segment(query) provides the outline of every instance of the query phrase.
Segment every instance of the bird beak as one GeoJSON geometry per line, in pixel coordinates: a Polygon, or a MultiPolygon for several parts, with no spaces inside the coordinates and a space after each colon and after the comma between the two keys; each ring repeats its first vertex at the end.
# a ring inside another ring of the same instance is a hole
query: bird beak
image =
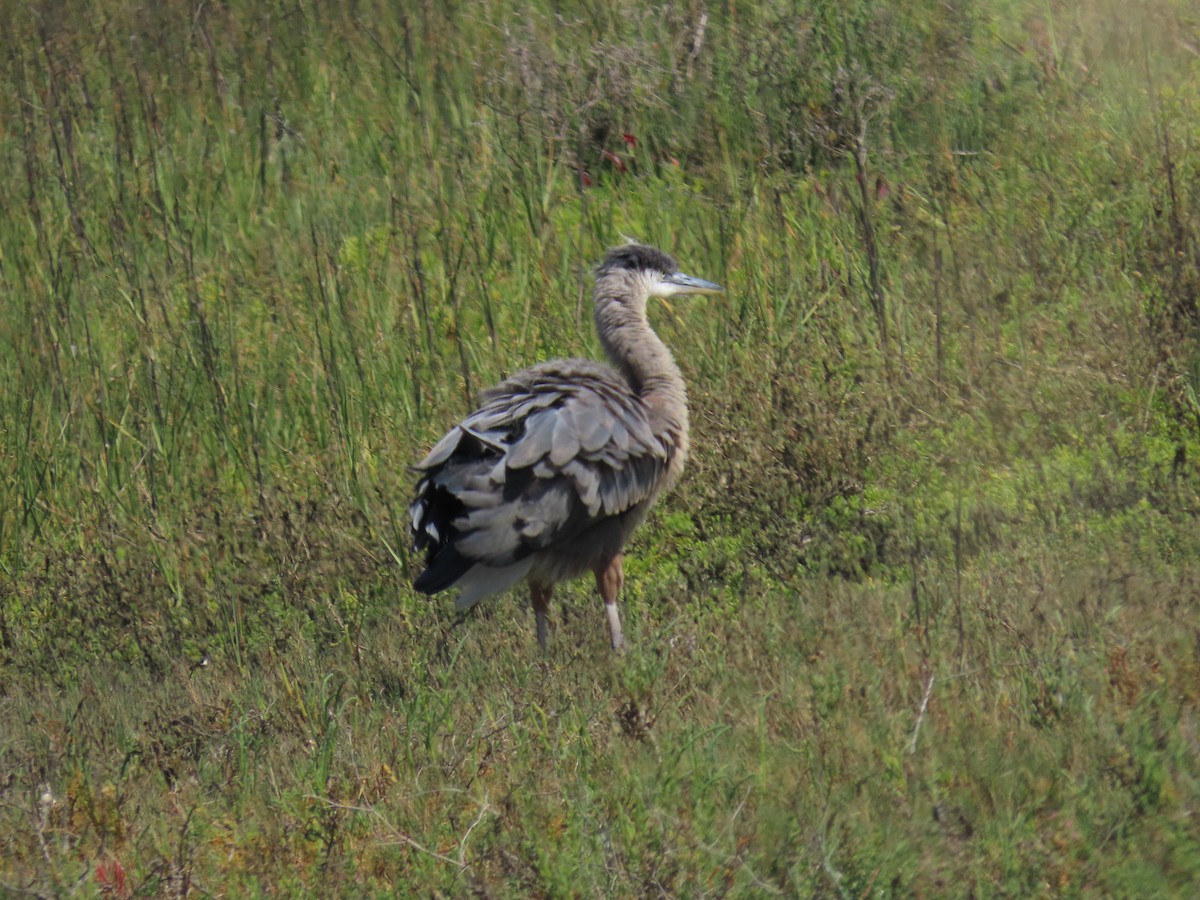
{"type": "Polygon", "coordinates": [[[724,292],[724,288],[717,284],[680,272],[676,272],[665,279],[667,283],[679,286],[673,293],[684,294],[715,294],[724,292]]]}
{"type": "Polygon", "coordinates": [[[717,284],[681,272],[677,272],[663,278],[656,287],[654,295],[662,299],[678,295],[711,294],[724,293],[724,288],[717,284]]]}

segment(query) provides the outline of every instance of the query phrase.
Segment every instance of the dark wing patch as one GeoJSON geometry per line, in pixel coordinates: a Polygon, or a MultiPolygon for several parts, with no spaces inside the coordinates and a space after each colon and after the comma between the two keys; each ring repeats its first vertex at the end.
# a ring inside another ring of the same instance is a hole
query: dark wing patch
{"type": "Polygon", "coordinates": [[[520,373],[484,394],[483,406],[447,434],[415,468],[423,473],[410,511],[416,547],[426,552],[428,568],[415,585],[431,593],[449,586],[475,564],[509,566],[532,553],[566,543],[596,522],[622,513],[656,494],[675,448],[668,438],[655,436],[642,401],[608,368],[586,360],[546,363],[520,373]]]}

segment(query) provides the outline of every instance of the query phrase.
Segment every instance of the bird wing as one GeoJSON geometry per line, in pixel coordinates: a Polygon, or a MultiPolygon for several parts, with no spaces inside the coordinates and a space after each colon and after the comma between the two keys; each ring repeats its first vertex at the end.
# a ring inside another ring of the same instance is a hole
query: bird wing
{"type": "Polygon", "coordinates": [[[657,435],[644,402],[609,369],[588,360],[545,363],[517,374],[484,394],[482,406],[445,436],[415,468],[424,473],[410,511],[417,547],[427,551],[430,566],[417,581],[417,588],[433,593],[451,585],[473,565],[509,566],[538,551],[569,541],[596,522],[624,512],[657,494],[676,447],[668,437],[657,435]]]}

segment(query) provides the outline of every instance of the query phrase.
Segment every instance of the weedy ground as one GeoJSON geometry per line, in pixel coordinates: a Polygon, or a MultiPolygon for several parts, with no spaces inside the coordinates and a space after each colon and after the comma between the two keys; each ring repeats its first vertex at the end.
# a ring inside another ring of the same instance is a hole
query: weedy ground
{"type": "Polygon", "coordinates": [[[0,892],[13,895],[896,896],[1173,895],[1200,881],[1200,19],[1191,3],[870,2],[598,4],[162,3],[6,4],[0,134],[0,892]],[[688,474],[633,542],[623,607],[632,649],[611,655],[599,604],[585,583],[562,590],[549,654],[539,655],[525,599],[513,594],[457,618],[449,600],[413,596],[406,516],[411,464],[496,377],[549,355],[593,355],[589,266],[625,234],[663,246],[729,293],[653,313],[691,384],[695,449],[688,474]]]}

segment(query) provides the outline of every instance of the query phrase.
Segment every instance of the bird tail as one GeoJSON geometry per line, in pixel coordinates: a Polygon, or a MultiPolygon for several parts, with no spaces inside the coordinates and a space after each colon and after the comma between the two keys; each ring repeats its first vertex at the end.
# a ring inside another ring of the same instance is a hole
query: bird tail
{"type": "Polygon", "coordinates": [[[423,593],[431,595],[451,587],[457,587],[461,590],[455,605],[460,609],[466,609],[488,596],[502,592],[525,577],[532,565],[532,559],[526,558],[506,566],[496,567],[476,563],[459,553],[453,544],[442,547],[428,567],[414,580],[414,588],[423,593]]]}
{"type": "MultiPolygon", "coordinates": [[[[414,589],[429,595],[435,594],[450,587],[471,569],[474,563],[459,553],[453,544],[449,543],[437,549],[428,561],[427,568],[414,580],[414,589]]],[[[418,538],[418,548],[421,543],[418,538]]]]}
{"type": "Polygon", "coordinates": [[[492,567],[478,564],[471,568],[456,584],[461,590],[455,601],[456,607],[461,610],[469,608],[488,596],[502,592],[518,582],[527,575],[532,564],[532,559],[527,558],[503,567],[492,567]]]}

